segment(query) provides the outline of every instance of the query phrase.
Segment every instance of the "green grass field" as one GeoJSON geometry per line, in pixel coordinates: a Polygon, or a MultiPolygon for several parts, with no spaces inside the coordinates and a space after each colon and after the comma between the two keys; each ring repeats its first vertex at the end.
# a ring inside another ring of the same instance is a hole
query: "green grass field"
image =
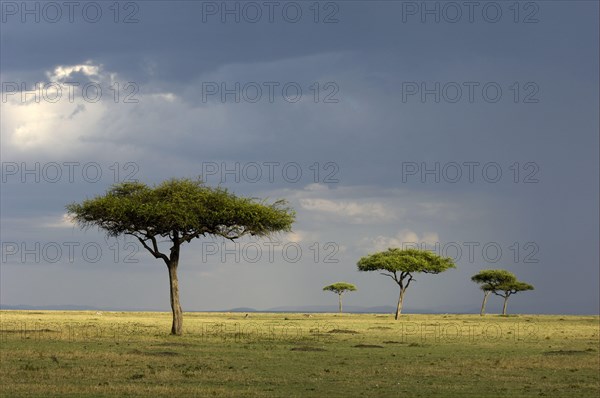
{"type": "Polygon", "coordinates": [[[63,396],[125,397],[130,396],[169,397],[188,396],[205,397],[418,397],[451,396],[504,397],[514,396],[597,397],[599,393],[599,316],[541,316],[405,315],[395,322],[392,315],[350,314],[272,314],[252,313],[246,318],[244,313],[186,313],[184,317],[185,336],[169,336],[171,313],[23,311],[0,311],[1,321],[0,380],[2,397],[63,396]]]}

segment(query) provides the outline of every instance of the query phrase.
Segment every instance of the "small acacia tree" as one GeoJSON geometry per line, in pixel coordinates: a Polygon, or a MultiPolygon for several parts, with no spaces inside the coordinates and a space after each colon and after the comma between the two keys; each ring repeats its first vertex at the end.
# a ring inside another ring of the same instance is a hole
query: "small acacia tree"
{"type": "Polygon", "coordinates": [[[472,281],[481,285],[480,288],[484,292],[484,296],[480,312],[481,317],[485,314],[485,308],[489,295],[501,285],[506,283],[518,281],[515,275],[508,271],[499,269],[489,269],[487,270],[483,270],[471,277],[472,281]]]}
{"type": "Polygon", "coordinates": [[[507,315],[507,302],[509,297],[513,294],[517,293],[521,291],[534,290],[534,287],[530,284],[520,281],[516,280],[508,282],[496,287],[492,292],[497,295],[504,298],[503,309],[502,315],[507,315]]]}
{"type": "Polygon", "coordinates": [[[170,299],[173,316],[171,335],[182,335],[183,316],[179,298],[177,268],[179,263],[181,246],[196,238],[208,236],[219,236],[230,240],[234,240],[246,235],[264,237],[280,231],[290,231],[295,217],[294,211],[287,207],[287,201],[281,200],[268,204],[250,198],[238,197],[224,189],[207,187],[201,180],[179,179],[172,179],[151,187],[139,182],[127,182],[114,185],[105,195],[86,200],[79,204],[74,203],[67,206],[68,214],[82,227],[96,226],[105,231],[110,236],[131,235],[138,239],[142,246],[156,258],[164,261],[169,272],[170,288],[170,299]],[[165,240],[169,245],[168,251],[161,250],[159,239],[165,240]]]}
{"type": "Polygon", "coordinates": [[[330,291],[335,293],[338,294],[339,298],[339,312],[342,313],[342,294],[346,292],[347,291],[356,291],[357,289],[355,285],[349,283],[343,282],[338,282],[324,287],[323,290],[326,291],[330,291]]]}
{"type": "Polygon", "coordinates": [[[396,321],[402,310],[403,302],[406,289],[414,279],[413,273],[421,273],[438,274],[450,268],[456,268],[452,258],[439,256],[429,250],[391,248],[386,251],[375,253],[361,258],[357,263],[359,271],[386,271],[380,273],[391,278],[398,284],[400,291],[395,317],[396,321]]]}

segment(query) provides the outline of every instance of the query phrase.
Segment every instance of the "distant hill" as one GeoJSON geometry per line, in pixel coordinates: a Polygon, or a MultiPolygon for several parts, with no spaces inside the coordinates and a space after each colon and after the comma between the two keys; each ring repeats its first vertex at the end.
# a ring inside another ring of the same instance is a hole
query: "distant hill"
{"type": "MultiPolygon", "coordinates": [[[[296,312],[319,313],[333,313],[338,312],[338,305],[324,305],[318,306],[280,306],[267,309],[264,312],[296,312]]],[[[351,313],[389,313],[395,311],[395,307],[391,306],[364,307],[347,305],[349,306],[344,306],[344,312],[351,313]]]]}
{"type": "Polygon", "coordinates": [[[248,307],[236,307],[238,308],[234,308],[227,311],[225,312],[258,312],[256,309],[248,307]]]}
{"type": "Polygon", "coordinates": [[[102,309],[95,307],[91,306],[79,305],[48,305],[44,306],[20,305],[8,305],[0,304],[0,309],[5,310],[51,310],[80,311],[98,311],[102,309]]]}
{"type": "MultiPolygon", "coordinates": [[[[0,309],[5,310],[43,310],[66,311],[121,311],[144,312],[167,312],[171,310],[167,308],[157,309],[147,308],[143,309],[139,308],[128,308],[98,307],[86,305],[10,305],[0,304],[0,309]]],[[[229,309],[209,310],[185,309],[186,312],[241,312],[245,313],[256,312],[280,312],[303,313],[335,313],[339,311],[337,305],[310,305],[306,306],[299,305],[295,306],[280,306],[264,309],[257,309],[249,307],[237,307],[229,309]]],[[[468,309],[445,307],[431,308],[433,309],[413,308],[408,306],[403,309],[403,313],[408,314],[471,313],[479,313],[479,308],[474,308],[468,309]]],[[[349,313],[363,313],[390,314],[395,312],[395,306],[381,306],[365,307],[348,305],[344,307],[344,312],[349,313]]]]}
{"type": "Polygon", "coordinates": [[[135,312],[143,312],[148,311],[155,312],[165,311],[163,310],[146,309],[132,308],[102,308],[93,306],[85,305],[67,305],[69,304],[61,305],[10,305],[0,304],[0,310],[33,310],[66,311],[122,311],[126,312],[130,311],[135,312]]]}
{"type": "MultiPolygon", "coordinates": [[[[0,310],[29,310],[80,311],[151,312],[170,312],[170,308],[166,307],[158,308],[111,307],[99,307],[87,305],[12,305],[0,304],[0,310]]],[[[240,312],[244,313],[259,312],[321,313],[335,313],[339,311],[337,305],[310,305],[306,306],[298,305],[296,306],[280,306],[263,309],[257,309],[250,307],[237,307],[229,309],[197,309],[184,307],[185,312],[240,312]]],[[[406,314],[479,314],[479,307],[441,306],[430,308],[415,308],[410,306],[406,306],[401,313],[406,314]]],[[[381,306],[365,307],[348,305],[344,307],[344,313],[358,313],[391,314],[395,313],[395,306],[381,306]]],[[[557,313],[549,311],[536,312],[540,314],[599,315],[595,313],[579,312],[574,307],[574,310],[566,313],[557,313]]]]}

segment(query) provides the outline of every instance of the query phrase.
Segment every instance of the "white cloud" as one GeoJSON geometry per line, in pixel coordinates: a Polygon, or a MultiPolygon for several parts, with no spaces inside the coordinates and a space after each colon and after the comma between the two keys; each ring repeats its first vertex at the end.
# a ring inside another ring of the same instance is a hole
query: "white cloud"
{"type": "Polygon", "coordinates": [[[111,148],[115,146],[124,147],[115,141],[129,137],[133,126],[140,126],[155,125],[155,120],[151,119],[144,123],[152,115],[163,121],[172,119],[169,114],[173,112],[172,107],[181,107],[177,96],[170,92],[140,92],[137,86],[122,79],[115,73],[104,71],[102,65],[89,61],[84,64],[70,65],[59,65],[51,71],[45,72],[49,82],[40,82],[26,94],[20,92],[3,93],[3,116],[0,122],[2,151],[4,156],[36,153],[40,155],[44,154],[54,157],[72,156],[73,152],[84,157],[83,149],[95,154],[111,152],[105,148],[99,148],[89,144],[108,144],[111,148]],[[89,89],[88,83],[93,83],[94,87],[89,89]],[[171,107],[165,109],[168,103],[171,107]]]}
{"type": "Polygon", "coordinates": [[[49,228],[72,228],[76,225],[74,220],[66,213],[62,215],[60,219],[50,222],[41,225],[44,227],[49,228]]]}
{"type": "Polygon", "coordinates": [[[343,201],[337,201],[319,198],[302,198],[299,203],[304,209],[318,212],[327,213],[347,219],[355,223],[366,223],[372,221],[379,221],[389,217],[391,212],[387,210],[385,206],[378,202],[371,202],[343,201]]]}
{"type": "Polygon", "coordinates": [[[53,103],[47,102],[19,104],[17,98],[4,104],[6,117],[1,122],[3,147],[7,149],[11,148],[20,151],[26,151],[32,149],[38,149],[43,151],[60,152],[68,153],[81,143],[80,140],[95,130],[97,125],[106,112],[106,107],[101,103],[89,104],[82,100],[74,100],[73,104],[68,101],[53,103]]]}
{"type": "Polygon", "coordinates": [[[67,213],[63,214],[61,218],[57,220],[55,218],[51,221],[42,224],[42,227],[49,228],[71,228],[77,225],[75,223],[73,220],[67,213]]]}
{"type": "Polygon", "coordinates": [[[304,240],[306,236],[306,233],[302,231],[294,231],[285,234],[285,241],[298,243],[304,240]]]}
{"type": "Polygon", "coordinates": [[[327,191],[330,189],[329,188],[326,184],[316,183],[311,183],[313,184],[309,184],[303,188],[305,189],[303,190],[314,192],[320,192],[327,191]]]}
{"type": "Polygon", "coordinates": [[[412,230],[404,229],[392,237],[380,235],[373,238],[363,238],[359,243],[360,246],[369,252],[383,251],[389,248],[405,248],[419,246],[417,247],[425,246],[429,247],[440,241],[437,233],[433,232],[426,232],[420,235],[412,230]]]}
{"type": "Polygon", "coordinates": [[[81,73],[86,76],[94,76],[99,77],[102,69],[102,65],[94,65],[90,60],[85,63],[86,64],[57,66],[52,72],[49,71],[45,73],[50,82],[63,81],[68,78],[69,78],[75,73],[81,73]]]}
{"type": "Polygon", "coordinates": [[[151,94],[150,97],[153,98],[163,100],[169,102],[173,102],[178,98],[175,94],[171,93],[159,93],[155,94],[151,94]]]}
{"type": "Polygon", "coordinates": [[[445,203],[435,202],[423,202],[418,204],[419,207],[422,214],[427,215],[437,215],[445,212],[449,209],[449,205],[445,203]]]}

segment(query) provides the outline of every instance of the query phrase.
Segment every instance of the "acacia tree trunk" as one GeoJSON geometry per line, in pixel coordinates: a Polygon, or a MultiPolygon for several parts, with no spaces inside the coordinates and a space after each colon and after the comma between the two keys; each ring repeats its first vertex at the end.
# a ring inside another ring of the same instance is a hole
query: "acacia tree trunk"
{"type": "Polygon", "coordinates": [[[179,292],[177,272],[178,261],[173,261],[168,264],[170,287],[170,299],[173,317],[171,332],[172,335],[176,335],[178,336],[182,335],[183,329],[183,316],[181,307],[179,299],[179,292]]]}
{"type": "Polygon", "coordinates": [[[339,313],[342,313],[342,293],[339,293],[339,313]]]}
{"type": "Polygon", "coordinates": [[[482,316],[486,313],[485,312],[486,303],[491,292],[492,291],[485,291],[484,293],[484,297],[480,313],[480,316],[482,316]]]}
{"type": "Polygon", "coordinates": [[[400,314],[401,314],[403,304],[403,300],[405,291],[405,289],[401,287],[400,290],[399,298],[395,315],[395,320],[397,320],[398,319],[400,314]]]}
{"type": "Polygon", "coordinates": [[[507,315],[507,306],[508,296],[507,296],[505,297],[504,298],[503,311],[503,315],[507,315]]]}

